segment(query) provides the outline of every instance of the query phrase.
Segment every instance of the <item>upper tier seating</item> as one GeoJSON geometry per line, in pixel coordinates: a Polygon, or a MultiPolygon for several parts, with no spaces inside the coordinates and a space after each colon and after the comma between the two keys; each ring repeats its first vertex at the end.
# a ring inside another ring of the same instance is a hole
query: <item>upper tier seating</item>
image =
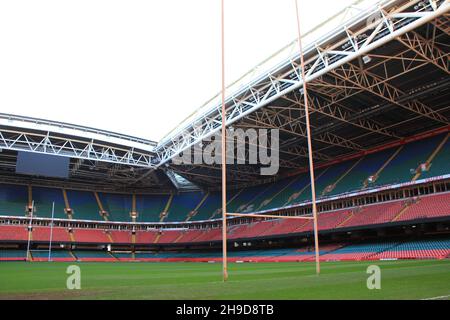
{"type": "Polygon", "coordinates": [[[416,170],[422,163],[425,163],[428,158],[440,143],[444,137],[443,135],[439,135],[430,138],[413,142],[406,144],[403,148],[397,155],[381,173],[375,183],[377,185],[383,185],[399,183],[410,181],[415,176],[416,170]]]}
{"type": "Polygon", "coordinates": [[[34,216],[38,217],[47,218],[51,218],[52,214],[52,203],[54,202],[55,205],[54,210],[54,218],[68,219],[68,217],[64,210],[65,206],[62,189],[38,187],[32,186],[32,194],[34,202],[35,210],[34,216]]]}
{"type": "Polygon", "coordinates": [[[100,210],[96,200],[93,192],[87,191],[67,190],[67,194],[69,201],[70,206],[72,210],[73,215],[73,219],[86,220],[92,220],[99,221],[103,220],[99,213],[100,210]]]}
{"type": "Polygon", "coordinates": [[[204,196],[204,194],[200,192],[185,192],[174,196],[167,215],[164,221],[167,222],[185,221],[189,213],[194,210],[201,201],[204,196]]]}
{"type": "Polygon", "coordinates": [[[450,173],[450,137],[440,151],[436,155],[432,161],[427,171],[422,172],[420,178],[428,178],[448,174],[450,173]]]}
{"type": "Polygon", "coordinates": [[[327,189],[332,187],[336,181],[355,165],[358,160],[356,159],[351,160],[340,163],[333,166],[333,170],[327,170],[321,175],[316,178],[316,192],[317,196],[326,195],[329,193],[327,189]]]}
{"type": "Polygon", "coordinates": [[[138,215],[136,221],[139,222],[150,222],[159,221],[161,212],[163,212],[167,203],[169,199],[169,195],[136,195],[136,208],[138,215]]]}
{"type": "MultiPolygon", "coordinates": [[[[317,198],[337,195],[363,188],[368,177],[375,174],[380,170],[378,178],[373,183],[369,183],[368,187],[407,182],[412,180],[444,175],[450,173],[450,140],[443,144],[447,133],[408,143],[400,147],[396,146],[382,151],[366,155],[362,158],[349,160],[326,167],[323,166],[315,170],[317,198]],[[430,159],[431,163],[428,171],[421,172],[416,169],[430,159]]],[[[221,200],[221,192],[211,192],[207,194],[200,192],[183,192],[175,195],[136,195],[137,222],[160,222],[174,222],[207,220],[213,217],[220,218],[221,200]],[[167,216],[160,216],[168,208],[167,216]]],[[[283,178],[275,182],[238,189],[230,189],[228,193],[228,212],[250,213],[302,203],[311,199],[310,180],[308,171],[294,176],[283,178]]],[[[80,191],[67,189],[67,198],[74,219],[101,221],[105,219],[112,221],[132,222],[132,218],[130,214],[133,209],[133,196],[129,194],[118,194],[98,192],[99,204],[93,191],[80,191]],[[108,215],[104,218],[100,213],[101,206],[108,215]]],[[[51,205],[55,201],[55,218],[69,218],[64,211],[65,205],[62,189],[32,186],[32,197],[35,201],[36,217],[47,218],[51,217],[51,205]]],[[[0,184],[0,215],[24,216],[28,200],[27,186],[0,184]]],[[[396,219],[401,221],[424,213],[415,213],[409,208],[396,219]]],[[[388,222],[397,217],[391,211],[376,223],[388,222]]],[[[355,216],[345,226],[362,225],[358,221],[359,212],[354,212],[355,216]]],[[[420,205],[413,207],[419,210],[420,205]]],[[[447,208],[444,204],[444,215],[447,208]]],[[[368,216],[363,211],[364,217],[368,216]]]]}
{"type": "Polygon", "coordinates": [[[26,186],[18,185],[14,185],[0,184],[0,215],[9,216],[25,216],[26,207],[28,203],[28,192],[26,186]]]}
{"type": "Polygon", "coordinates": [[[104,209],[108,214],[108,221],[119,221],[130,222],[132,221],[130,213],[132,210],[132,195],[121,194],[103,193],[98,193],[99,197],[104,209]]]}
{"type": "Polygon", "coordinates": [[[270,207],[268,206],[264,209],[271,208],[280,208],[284,206],[292,204],[295,199],[299,196],[301,191],[306,190],[305,188],[309,186],[310,182],[309,173],[302,173],[302,174],[295,176],[290,184],[288,185],[276,195],[272,199],[270,203],[270,207]]]}
{"type": "Polygon", "coordinates": [[[211,192],[206,199],[197,210],[196,214],[189,220],[194,221],[207,220],[212,217],[214,213],[218,213],[218,212],[221,208],[221,193],[217,192],[211,192]]]}
{"type": "Polygon", "coordinates": [[[336,195],[344,193],[353,191],[357,191],[364,187],[364,183],[370,176],[374,175],[393,154],[397,150],[394,148],[386,150],[379,152],[370,154],[363,157],[360,162],[356,164],[348,174],[337,183],[335,187],[330,193],[330,195],[336,195]]]}

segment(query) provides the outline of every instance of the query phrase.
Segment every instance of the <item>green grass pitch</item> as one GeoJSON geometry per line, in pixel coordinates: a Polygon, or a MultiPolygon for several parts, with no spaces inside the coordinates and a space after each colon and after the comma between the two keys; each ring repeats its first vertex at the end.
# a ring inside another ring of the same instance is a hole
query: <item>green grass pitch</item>
{"type": "Polygon", "coordinates": [[[230,278],[225,284],[221,280],[221,264],[187,263],[76,263],[81,269],[81,290],[68,290],[66,286],[67,277],[66,270],[68,266],[75,263],[53,263],[0,262],[0,299],[230,299],[424,299],[450,295],[450,260],[428,260],[421,261],[332,262],[322,263],[322,274],[316,277],[314,263],[261,263],[229,264],[230,278]],[[366,284],[367,279],[370,275],[366,273],[367,267],[374,264],[381,268],[381,290],[368,290],[366,284]]]}

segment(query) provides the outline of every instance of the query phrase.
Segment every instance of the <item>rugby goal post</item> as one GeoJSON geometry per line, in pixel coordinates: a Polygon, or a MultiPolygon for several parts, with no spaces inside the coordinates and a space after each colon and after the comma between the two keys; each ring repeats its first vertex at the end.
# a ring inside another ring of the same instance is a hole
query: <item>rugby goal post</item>
{"type": "Polygon", "coordinates": [[[227,202],[226,155],[226,128],[225,85],[225,44],[224,40],[225,36],[224,29],[225,25],[224,4],[225,0],[221,0],[221,83],[222,87],[221,96],[221,151],[222,191],[222,243],[223,257],[222,261],[223,273],[223,282],[227,281],[228,277],[227,240],[227,217],[243,217],[287,219],[297,219],[312,220],[313,224],[315,251],[316,274],[320,275],[320,267],[319,248],[318,233],[317,212],[314,171],[314,162],[313,162],[310,124],[308,98],[303,51],[301,37],[301,33],[299,9],[298,0],[295,0],[295,7],[297,23],[297,32],[301,66],[301,76],[303,80],[303,92],[306,124],[310,181],[312,200],[312,217],[300,216],[264,215],[253,214],[231,213],[227,213],[227,202]]]}

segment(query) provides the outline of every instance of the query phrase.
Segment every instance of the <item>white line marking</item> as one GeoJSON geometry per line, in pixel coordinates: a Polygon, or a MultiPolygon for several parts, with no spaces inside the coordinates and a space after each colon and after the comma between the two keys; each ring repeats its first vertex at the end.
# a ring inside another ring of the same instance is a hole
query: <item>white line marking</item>
{"type": "Polygon", "coordinates": [[[450,295],[443,295],[445,296],[440,296],[428,298],[420,299],[423,300],[439,300],[443,299],[448,298],[450,297],[450,295]]]}

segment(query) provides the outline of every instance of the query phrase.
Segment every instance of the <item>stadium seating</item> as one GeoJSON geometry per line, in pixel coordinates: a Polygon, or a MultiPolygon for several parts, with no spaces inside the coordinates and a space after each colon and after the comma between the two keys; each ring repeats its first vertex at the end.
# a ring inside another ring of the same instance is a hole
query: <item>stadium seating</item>
{"type": "Polygon", "coordinates": [[[379,224],[391,222],[400,212],[404,206],[404,201],[395,201],[391,202],[369,205],[353,210],[352,217],[346,222],[341,227],[350,227],[374,224],[379,224]]]}
{"type": "MultiPolygon", "coordinates": [[[[375,174],[382,168],[376,181],[367,185],[370,187],[410,181],[414,178],[428,178],[450,173],[450,140],[444,140],[447,134],[441,134],[433,137],[408,143],[400,147],[395,147],[366,155],[362,158],[349,160],[329,166],[316,169],[316,191],[319,198],[337,195],[363,188],[368,177],[375,174]],[[431,162],[428,171],[417,171],[418,167],[429,160],[431,162]]],[[[168,207],[168,214],[161,220],[165,222],[197,221],[220,217],[221,199],[221,192],[183,192],[172,196],[168,194],[136,195],[137,222],[159,222],[163,211],[168,207]]],[[[311,199],[309,184],[309,172],[302,173],[266,184],[253,186],[242,189],[230,189],[228,193],[228,212],[249,213],[302,203],[311,199]]],[[[49,218],[51,214],[51,204],[55,201],[55,218],[69,218],[64,211],[65,205],[62,189],[32,186],[32,194],[36,209],[36,216],[49,218]]],[[[73,219],[101,221],[105,219],[99,214],[100,208],[93,191],[67,190],[68,203],[73,213],[73,219]]],[[[27,186],[0,184],[0,215],[24,216],[28,198],[27,186]]],[[[104,210],[108,213],[107,220],[116,221],[131,222],[132,194],[118,194],[98,192],[98,198],[104,210]]],[[[413,212],[410,208],[406,214],[402,214],[398,221],[411,217],[413,212]]],[[[356,217],[348,225],[358,225],[356,217]]]]}
{"type": "Polygon", "coordinates": [[[52,214],[52,203],[54,202],[55,205],[54,210],[54,218],[68,219],[68,217],[64,210],[65,206],[62,189],[51,188],[37,187],[32,186],[32,196],[34,201],[35,211],[35,217],[51,218],[52,214]]]}
{"type": "Polygon", "coordinates": [[[130,252],[113,252],[112,254],[117,260],[122,261],[134,261],[133,254],[130,252]]]}
{"type": "Polygon", "coordinates": [[[108,237],[108,233],[104,230],[98,229],[73,229],[73,235],[76,242],[85,243],[103,243],[103,244],[112,242],[110,237],[108,237]]]}
{"type": "Polygon", "coordinates": [[[208,197],[206,199],[199,208],[198,207],[196,214],[189,220],[194,221],[207,220],[211,218],[214,213],[221,209],[221,193],[217,192],[211,192],[213,193],[209,193],[208,197]]]}
{"type": "Polygon", "coordinates": [[[156,243],[173,243],[183,235],[182,232],[183,231],[175,230],[162,230],[164,231],[160,231],[159,237],[157,237],[157,241],[155,240],[156,243]]]}
{"type": "Polygon", "coordinates": [[[132,221],[130,213],[132,210],[132,195],[121,194],[103,193],[98,193],[99,197],[104,209],[108,214],[108,221],[117,221],[130,222],[132,221]]]}
{"type": "Polygon", "coordinates": [[[449,138],[442,148],[436,155],[434,159],[432,160],[430,165],[427,171],[422,172],[420,178],[424,179],[427,178],[448,174],[450,173],[450,140],[449,138]]]}
{"type": "Polygon", "coordinates": [[[293,177],[293,181],[277,194],[273,197],[270,203],[270,208],[280,208],[287,205],[292,204],[296,198],[295,196],[301,192],[304,188],[308,186],[310,182],[309,173],[304,173],[297,176],[293,177]]]}
{"type": "MultiPolygon", "coordinates": [[[[424,240],[363,242],[354,244],[336,243],[326,243],[320,245],[319,257],[321,261],[351,261],[397,259],[442,259],[450,256],[450,238],[428,239],[424,240]]],[[[110,252],[95,250],[77,250],[70,252],[66,250],[52,250],[52,261],[71,261],[75,259],[81,261],[153,261],[174,262],[178,261],[195,262],[221,261],[222,257],[221,251],[140,251],[133,253],[129,251],[123,252],[110,252]]],[[[314,261],[315,257],[314,245],[309,244],[298,248],[260,249],[230,248],[228,254],[229,261],[262,262],[301,262],[314,261]]],[[[26,250],[8,249],[0,249],[0,260],[26,260],[26,250]]],[[[48,250],[31,250],[32,261],[48,261],[48,250]]]]}
{"type": "Polygon", "coordinates": [[[295,177],[291,177],[289,178],[285,178],[275,182],[268,185],[268,188],[265,188],[263,192],[259,193],[252,201],[252,206],[248,207],[253,211],[259,211],[274,208],[272,203],[272,199],[276,196],[278,192],[282,191],[292,183],[295,179],[295,177]]]}
{"type": "Polygon", "coordinates": [[[201,192],[185,192],[174,196],[167,215],[163,221],[168,222],[185,221],[189,213],[194,210],[201,201],[204,196],[201,192]]]}
{"type": "Polygon", "coordinates": [[[26,259],[26,251],[24,250],[4,249],[0,249],[0,261],[25,261],[26,259]]]}
{"type": "Polygon", "coordinates": [[[357,191],[364,187],[364,183],[370,176],[375,174],[382,166],[392,155],[395,151],[395,148],[393,148],[364,156],[358,164],[343,178],[338,182],[333,190],[328,194],[332,195],[336,195],[345,193],[353,191],[357,191]]]}
{"type": "Polygon", "coordinates": [[[415,176],[416,170],[420,164],[425,163],[430,154],[435,150],[444,137],[441,135],[426,139],[417,141],[406,144],[398,154],[380,174],[377,180],[375,181],[376,185],[385,185],[410,181],[415,176]]]}
{"type": "Polygon", "coordinates": [[[254,211],[253,200],[265,191],[266,188],[270,187],[270,185],[267,184],[263,185],[254,186],[246,188],[237,194],[235,198],[229,202],[228,207],[229,212],[240,212],[244,213],[254,211]]]}
{"type": "Polygon", "coordinates": [[[72,251],[73,255],[75,256],[78,261],[106,261],[104,262],[113,261],[117,261],[117,260],[114,256],[109,253],[105,251],[89,251],[75,250],[77,251],[72,251]]]}
{"type": "Polygon", "coordinates": [[[95,198],[93,192],[73,190],[67,190],[67,194],[69,201],[70,206],[73,212],[73,219],[86,220],[92,220],[96,221],[103,220],[99,213],[99,208],[95,198]]]}
{"type": "Polygon", "coordinates": [[[378,254],[396,246],[398,242],[376,242],[378,243],[362,244],[357,244],[345,246],[341,248],[334,250],[320,256],[320,259],[324,261],[352,261],[367,260],[374,257],[378,254]]]}
{"type": "MultiPolygon", "coordinates": [[[[33,226],[32,239],[33,241],[44,242],[49,242],[50,240],[51,227],[39,227],[35,226],[34,228],[33,226]]],[[[65,228],[55,227],[53,229],[52,237],[52,241],[55,242],[71,242],[71,240],[68,232],[65,228]]]]}
{"type": "Polygon", "coordinates": [[[136,208],[138,215],[136,221],[139,222],[152,222],[159,221],[160,217],[160,213],[163,212],[169,198],[169,195],[136,195],[136,208]]]}
{"type": "Polygon", "coordinates": [[[131,232],[129,231],[119,231],[115,230],[113,231],[109,231],[109,233],[113,241],[113,243],[120,244],[120,243],[127,244],[132,243],[131,232]]]}
{"type": "Polygon", "coordinates": [[[395,221],[402,221],[419,219],[441,217],[450,215],[450,193],[446,193],[442,194],[429,196],[424,196],[416,199],[414,204],[413,204],[395,221]]]}
{"type": "Polygon", "coordinates": [[[319,196],[324,196],[330,192],[326,189],[330,188],[333,189],[335,182],[341,177],[349,170],[351,171],[353,166],[357,160],[351,160],[336,164],[321,175],[316,178],[316,194],[319,196]]]}
{"type": "Polygon", "coordinates": [[[26,241],[28,238],[28,234],[27,227],[23,225],[18,226],[8,225],[0,225],[0,240],[3,241],[26,241]]]}
{"type": "Polygon", "coordinates": [[[0,184],[0,215],[9,216],[25,216],[26,207],[28,203],[28,194],[26,186],[18,185],[14,185],[0,184]]]}
{"type": "Polygon", "coordinates": [[[438,240],[423,240],[411,241],[399,244],[374,256],[374,258],[379,259],[414,259],[443,258],[447,257],[450,253],[450,239],[442,239],[438,240]]]}
{"type": "Polygon", "coordinates": [[[136,234],[136,243],[139,244],[147,244],[154,243],[156,239],[158,236],[159,232],[155,230],[151,230],[153,231],[137,231],[136,234]]]}
{"type": "MultiPolygon", "coordinates": [[[[50,255],[51,261],[67,262],[71,261],[75,261],[75,258],[71,255],[69,251],[65,250],[52,250],[50,255]]],[[[35,261],[48,261],[49,256],[49,252],[48,250],[45,250],[41,251],[31,251],[32,260],[35,261]]]]}

